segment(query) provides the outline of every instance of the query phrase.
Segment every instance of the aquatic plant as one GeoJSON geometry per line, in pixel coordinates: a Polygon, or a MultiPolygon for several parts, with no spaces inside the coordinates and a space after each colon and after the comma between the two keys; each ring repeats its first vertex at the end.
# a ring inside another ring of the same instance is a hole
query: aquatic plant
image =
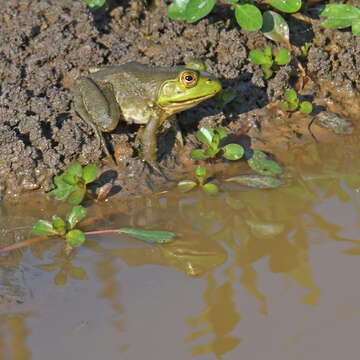
{"type": "Polygon", "coordinates": [[[210,158],[214,158],[218,155],[220,155],[224,158],[230,160],[237,160],[241,158],[244,154],[244,150],[242,146],[238,144],[228,144],[224,146],[222,144],[224,140],[227,136],[226,132],[220,128],[213,130],[206,127],[202,127],[197,133],[196,135],[199,141],[203,143],[206,148],[205,150],[199,149],[194,150],[190,153],[190,157],[195,160],[205,160],[210,158]]]}
{"type": "Polygon", "coordinates": [[[281,103],[278,105],[281,110],[286,111],[294,111],[299,110],[301,113],[306,114],[310,114],[312,111],[312,105],[311,103],[307,101],[301,102],[300,101],[299,97],[295,90],[291,89],[285,92],[285,99],[286,101],[281,103]]]}
{"type": "Polygon", "coordinates": [[[272,54],[272,50],[270,46],[266,46],[263,52],[257,49],[250,51],[249,57],[251,61],[255,64],[260,65],[264,73],[264,79],[268,79],[272,76],[273,72],[276,68],[276,65],[285,65],[289,63],[291,59],[291,55],[288,49],[283,49],[279,50],[274,59],[272,54]]]}

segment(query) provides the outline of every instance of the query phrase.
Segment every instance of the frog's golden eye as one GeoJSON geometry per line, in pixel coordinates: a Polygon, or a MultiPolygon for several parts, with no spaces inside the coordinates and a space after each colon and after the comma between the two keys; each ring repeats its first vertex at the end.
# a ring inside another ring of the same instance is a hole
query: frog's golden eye
{"type": "Polygon", "coordinates": [[[193,72],[191,72],[185,71],[181,76],[181,81],[185,87],[191,87],[195,85],[197,81],[198,76],[197,73],[193,72]]]}

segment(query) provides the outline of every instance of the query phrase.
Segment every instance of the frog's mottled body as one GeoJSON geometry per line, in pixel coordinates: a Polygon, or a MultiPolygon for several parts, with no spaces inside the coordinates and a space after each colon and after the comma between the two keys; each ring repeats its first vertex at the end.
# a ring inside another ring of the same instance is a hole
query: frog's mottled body
{"type": "Polygon", "coordinates": [[[94,130],[106,154],[110,156],[101,133],[113,131],[117,126],[120,119],[130,123],[142,124],[147,125],[142,135],[142,157],[155,168],[157,168],[156,157],[156,134],[159,128],[166,119],[179,112],[190,108],[202,101],[215,95],[221,88],[219,81],[204,71],[204,67],[202,63],[194,61],[186,67],[175,69],[159,69],[133,62],[120,66],[111,66],[100,69],[96,69],[86,77],[82,77],[76,80],[73,90],[74,96],[75,110],[94,130]]]}

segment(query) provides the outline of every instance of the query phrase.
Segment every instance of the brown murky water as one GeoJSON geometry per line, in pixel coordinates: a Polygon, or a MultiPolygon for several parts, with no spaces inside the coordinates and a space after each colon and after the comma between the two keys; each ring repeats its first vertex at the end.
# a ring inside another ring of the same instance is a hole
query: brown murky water
{"type": "MultiPolygon", "coordinates": [[[[137,226],[175,231],[179,235],[172,244],[151,246],[129,238],[111,236],[89,237],[86,245],[68,258],[61,254],[61,242],[51,241],[1,258],[3,276],[9,280],[9,294],[2,296],[8,302],[0,307],[0,360],[121,359],[267,359],[286,360],[290,359],[325,360],[357,357],[360,314],[360,289],[357,276],[360,272],[359,210],[360,198],[360,153],[358,136],[348,136],[335,143],[311,144],[279,156],[288,167],[286,185],[274,190],[251,190],[232,186],[215,198],[209,198],[195,192],[188,195],[165,193],[151,199],[136,199],[129,213],[115,215],[116,204],[91,209],[93,216],[98,216],[99,221],[88,228],[114,228],[124,226],[137,226]]],[[[17,219],[11,209],[2,209],[2,241],[14,230],[27,234],[35,215],[17,219]]],[[[44,217],[44,207],[37,210],[44,217]]]]}

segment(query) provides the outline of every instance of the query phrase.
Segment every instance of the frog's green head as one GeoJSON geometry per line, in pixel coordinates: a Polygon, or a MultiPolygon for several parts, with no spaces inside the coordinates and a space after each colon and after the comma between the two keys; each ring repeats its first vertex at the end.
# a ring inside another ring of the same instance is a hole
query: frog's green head
{"type": "Polygon", "coordinates": [[[217,94],[222,88],[220,82],[210,74],[202,70],[203,68],[198,66],[197,61],[193,67],[191,62],[181,71],[177,74],[176,78],[163,81],[159,89],[157,100],[157,104],[163,109],[170,114],[174,114],[190,108],[207,99],[217,94]]]}

